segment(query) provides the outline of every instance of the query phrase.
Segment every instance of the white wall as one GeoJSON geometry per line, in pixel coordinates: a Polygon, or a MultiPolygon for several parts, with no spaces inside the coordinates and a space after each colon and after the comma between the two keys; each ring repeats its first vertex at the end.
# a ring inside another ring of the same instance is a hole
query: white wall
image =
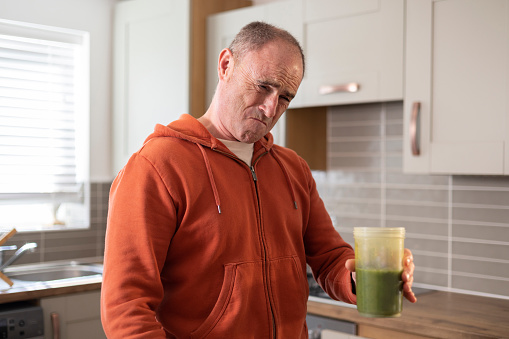
{"type": "Polygon", "coordinates": [[[111,84],[112,22],[114,5],[117,0],[0,0],[0,18],[80,30],[90,32],[91,57],[90,92],[91,160],[90,174],[92,182],[103,182],[112,180],[111,160],[112,156],[111,147],[111,84]]]}

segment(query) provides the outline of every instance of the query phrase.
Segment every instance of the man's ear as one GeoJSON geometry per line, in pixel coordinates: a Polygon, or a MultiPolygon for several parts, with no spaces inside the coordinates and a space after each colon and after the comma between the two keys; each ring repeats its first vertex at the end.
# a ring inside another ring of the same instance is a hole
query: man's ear
{"type": "Polygon", "coordinates": [[[223,80],[229,76],[232,72],[234,64],[234,60],[232,52],[228,48],[224,48],[221,52],[219,56],[218,67],[218,79],[223,80]]]}

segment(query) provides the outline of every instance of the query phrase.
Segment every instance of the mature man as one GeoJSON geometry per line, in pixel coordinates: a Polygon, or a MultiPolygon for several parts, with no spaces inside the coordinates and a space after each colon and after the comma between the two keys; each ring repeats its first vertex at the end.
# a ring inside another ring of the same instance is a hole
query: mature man
{"type": "MultiPolygon", "coordinates": [[[[273,144],[270,131],[296,94],[304,73],[304,58],[298,42],[287,32],[263,23],[255,22],[243,28],[230,47],[220,52],[218,64],[219,80],[214,98],[207,112],[197,120],[187,114],[166,126],[158,125],[139,151],[133,155],[112,185],[106,244],[102,305],[103,326],[109,338],[308,338],[305,321],[308,290],[306,276],[306,262],[311,267],[320,284],[333,298],[353,303],[357,300],[353,288],[354,252],[335,230],[318,194],[308,166],[295,152],[273,144]]],[[[408,265],[403,276],[407,299],[415,301],[411,288],[413,263],[409,252],[408,265]]]]}

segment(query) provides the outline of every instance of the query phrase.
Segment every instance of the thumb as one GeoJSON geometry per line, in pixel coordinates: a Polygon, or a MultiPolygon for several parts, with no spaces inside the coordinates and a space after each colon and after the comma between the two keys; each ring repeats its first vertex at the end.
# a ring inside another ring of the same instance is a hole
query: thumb
{"type": "Polygon", "coordinates": [[[355,272],[355,259],[348,259],[345,263],[345,265],[346,269],[347,269],[351,272],[355,272]]]}

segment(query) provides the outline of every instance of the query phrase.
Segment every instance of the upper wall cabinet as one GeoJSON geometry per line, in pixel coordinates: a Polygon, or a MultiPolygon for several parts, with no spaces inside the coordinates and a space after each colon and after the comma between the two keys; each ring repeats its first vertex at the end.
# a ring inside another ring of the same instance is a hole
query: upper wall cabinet
{"type": "Polygon", "coordinates": [[[264,6],[253,6],[220,13],[208,17],[207,22],[207,70],[206,102],[210,105],[218,82],[218,66],[219,54],[223,49],[228,47],[242,27],[251,22],[265,19],[265,13],[264,6]]]}
{"type": "Polygon", "coordinates": [[[304,0],[304,47],[307,60],[305,78],[299,91],[302,96],[302,106],[318,106],[379,101],[403,100],[404,0],[304,0]]]}
{"type": "Polygon", "coordinates": [[[141,147],[145,139],[153,130],[157,123],[166,124],[178,118],[181,114],[189,112],[189,71],[190,49],[190,0],[132,0],[119,2],[116,6],[114,32],[113,119],[113,139],[114,169],[115,173],[123,167],[131,155],[141,147]]]}
{"type": "Polygon", "coordinates": [[[406,68],[404,122],[404,171],[411,173],[483,174],[509,175],[509,1],[505,0],[412,0],[407,2],[406,68]]]}

